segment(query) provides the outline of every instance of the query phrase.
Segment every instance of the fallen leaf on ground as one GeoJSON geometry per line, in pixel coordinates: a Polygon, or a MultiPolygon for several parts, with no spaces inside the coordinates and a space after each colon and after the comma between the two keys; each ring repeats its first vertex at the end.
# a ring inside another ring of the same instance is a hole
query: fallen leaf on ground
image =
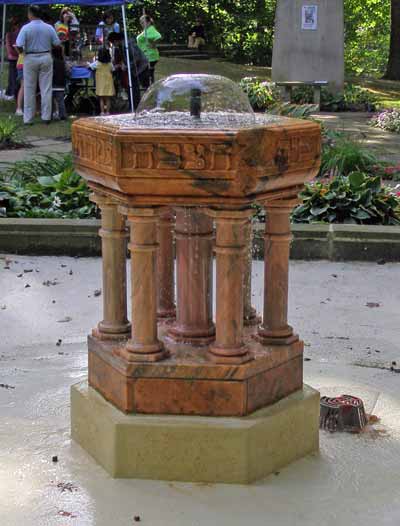
{"type": "Polygon", "coordinates": [[[67,491],[71,492],[78,491],[78,489],[73,483],[69,482],[60,482],[56,484],[57,488],[61,490],[62,493],[67,491]]]}
{"type": "Polygon", "coordinates": [[[62,510],[61,510],[59,512],[58,510],[58,515],[65,517],[75,518],[78,516],[70,512],[62,510]]]}
{"type": "Polygon", "coordinates": [[[43,285],[46,286],[52,286],[57,285],[60,283],[56,280],[58,279],[53,279],[55,280],[47,280],[43,282],[43,285]]]}
{"type": "Polygon", "coordinates": [[[69,316],[67,316],[62,319],[56,321],[59,323],[66,323],[72,321],[72,318],[69,316]]]}

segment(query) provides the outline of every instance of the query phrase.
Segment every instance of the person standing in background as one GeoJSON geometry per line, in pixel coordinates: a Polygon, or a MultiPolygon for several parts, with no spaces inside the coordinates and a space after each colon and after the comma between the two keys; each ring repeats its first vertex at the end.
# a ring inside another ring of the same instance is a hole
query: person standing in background
{"type": "Polygon", "coordinates": [[[111,108],[111,98],[115,96],[115,89],[113,77],[113,67],[109,50],[103,47],[99,49],[97,60],[89,66],[96,72],[96,94],[99,100],[100,106],[101,116],[109,115],[111,108]]]}
{"type": "Polygon", "coordinates": [[[159,59],[159,52],[157,48],[157,43],[161,40],[162,36],[157,30],[154,25],[153,19],[148,15],[144,15],[140,18],[140,22],[144,30],[141,34],[138,35],[137,40],[138,47],[142,50],[149,62],[150,68],[150,82],[154,84],[155,72],[155,67],[159,59]]]}
{"type": "Polygon", "coordinates": [[[24,57],[23,53],[19,53],[16,69],[17,73],[18,91],[16,101],[16,116],[24,116],[23,108],[24,88],[23,71],[23,67],[24,57]]]}
{"type": "Polygon", "coordinates": [[[28,9],[28,17],[30,22],[23,26],[17,37],[16,44],[19,50],[24,52],[24,124],[31,124],[35,115],[36,109],[36,93],[38,82],[39,83],[41,98],[41,114],[42,120],[46,123],[50,123],[52,115],[52,89],[53,71],[52,48],[62,45],[61,44],[54,28],[50,25],[43,22],[41,10],[39,6],[35,5],[30,5],[28,9]]]}
{"type": "Polygon", "coordinates": [[[136,111],[141,98],[140,88],[148,89],[150,82],[150,68],[148,59],[143,52],[138,46],[134,39],[129,40],[129,54],[131,70],[132,89],[133,95],[133,109],[136,111]]]}
{"type": "Polygon", "coordinates": [[[64,57],[63,50],[61,47],[53,48],[53,117],[59,117],[59,120],[66,120],[67,115],[65,105],[65,91],[67,80],[67,68],[64,57]],[[57,107],[57,112],[54,111],[55,107],[57,107]]]}
{"type": "Polygon", "coordinates": [[[6,33],[6,44],[7,58],[9,66],[8,73],[8,86],[6,91],[6,95],[10,100],[14,99],[17,95],[17,72],[16,68],[18,59],[18,52],[16,48],[16,41],[20,27],[19,21],[16,17],[12,17],[10,21],[10,31],[6,33]]]}
{"type": "Polygon", "coordinates": [[[188,48],[195,49],[199,49],[200,47],[205,45],[205,29],[200,18],[196,18],[196,25],[192,28],[188,38],[188,48]]]}
{"type": "Polygon", "coordinates": [[[59,21],[57,21],[54,27],[58,37],[64,48],[65,55],[69,56],[70,50],[70,43],[69,41],[70,37],[69,33],[69,29],[71,18],[70,14],[69,9],[64,7],[61,11],[59,21]]]}
{"type": "Polygon", "coordinates": [[[110,12],[106,12],[103,17],[103,20],[99,23],[97,28],[95,38],[96,36],[96,42],[99,44],[105,45],[108,39],[109,34],[114,33],[120,33],[120,25],[114,19],[114,15],[110,12]]]}

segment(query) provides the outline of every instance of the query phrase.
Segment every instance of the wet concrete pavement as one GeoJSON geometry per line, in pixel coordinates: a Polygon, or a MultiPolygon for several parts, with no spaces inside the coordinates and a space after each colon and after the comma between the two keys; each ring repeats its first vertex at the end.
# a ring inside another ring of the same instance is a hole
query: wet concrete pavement
{"type": "MultiPolygon", "coordinates": [[[[0,260],[0,526],[122,526],[134,524],[134,517],[139,515],[142,524],[151,526],[262,525],[328,526],[340,524],[363,525],[398,525],[400,520],[400,375],[389,370],[393,361],[400,363],[399,329],[400,323],[400,266],[395,264],[380,265],[365,263],[291,262],[290,321],[306,342],[305,381],[329,395],[347,393],[363,397],[367,409],[380,417],[381,421],[362,435],[321,433],[321,454],[308,457],[251,486],[208,485],[132,480],[112,480],[69,436],[69,387],[87,376],[85,336],[100,319],[102,297],[93,293],[101,287],[101,263],[99,259],[6,256],[0,260]],[[51,462],[56,454],[58,463],[51,462]]],[[[261,309],[262,265],[254,262],[254,304],[261,309]]]]}

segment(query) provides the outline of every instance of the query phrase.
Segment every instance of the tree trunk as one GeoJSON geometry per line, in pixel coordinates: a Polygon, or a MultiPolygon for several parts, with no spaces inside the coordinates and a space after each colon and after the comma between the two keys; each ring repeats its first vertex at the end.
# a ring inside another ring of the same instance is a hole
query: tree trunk
{"type": "Polygon", "coordinates": [[[390,51],[387,69],[385,76],[386,79],[395,80],[400,80],[400,0],[391,0],[391,28],[390,51]]]}

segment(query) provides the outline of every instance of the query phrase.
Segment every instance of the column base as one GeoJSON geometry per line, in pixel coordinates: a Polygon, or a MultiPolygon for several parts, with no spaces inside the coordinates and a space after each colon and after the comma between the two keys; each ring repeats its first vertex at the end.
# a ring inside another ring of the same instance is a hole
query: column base
{"type": "Polygon", "coordinates": [[[128,341],[128,343],[123,347],[117,350],[115,353],[128,362],[157,362],[165,359],[169,356],[169,352],[166,350],[161,342],[157,344],[149,345],[141,345],[132,343],[128,341]]]}
{"type": "Polygon", "coordinates": [[[188,330],[182,329],[175,321],[170,327],[167,333],[167,337],[173,341],[179,343],[179,342],[186,343],[194,345],[202,346],[206,346],[215,341],[215,327],[213,326],[206,330],[188,330]]]}
{"type": "Polygon", "coordinates": [[[119,332],[110,332],[105,326],[104,328],[100,322],[97,328],[94,328],[92,331],[93,336],[102,340],[125,340],[129,338],[131,334],[131,324],[129,323],[122,327],[119,332]]]}
{"type": "Polygon", "coordinates": [[[125,415],[105,400],[84,381],[71,387],[71,437],[82,447],[114,478],[130,478],[212,483],[228,483],[247,484],[263,478],[302,457],[319,449],[319,393],[307,385],[273,405],[257,411],[250,416],[236,418],[153,415],[125,415]]]}
{"type": "Polygon", "coordinates": [[[237,365],[244,364],[254,359],[254,355],[252,354],[247,346],[243,345],[243,347],[236,350],[237,351],[234,355],[232,350],[218,347],[214,345],[210,345],[209,351],[210,357],[214,363],[221,364],[228,364],[237,365]],[[232,352],[232,354],[229,353],[232,352]]]}
{"type": "Polygon", "coordinates": [[[290,345],[297,342],[299,340],[299,336],[297,334],[293,334],[289,336],[283,337],[277,337],[265,335],[261,332],[259,332],[252,337],[259,342],[264,345],[270,345],[274,346],[275,345],[279,346],[290,345]]]}

